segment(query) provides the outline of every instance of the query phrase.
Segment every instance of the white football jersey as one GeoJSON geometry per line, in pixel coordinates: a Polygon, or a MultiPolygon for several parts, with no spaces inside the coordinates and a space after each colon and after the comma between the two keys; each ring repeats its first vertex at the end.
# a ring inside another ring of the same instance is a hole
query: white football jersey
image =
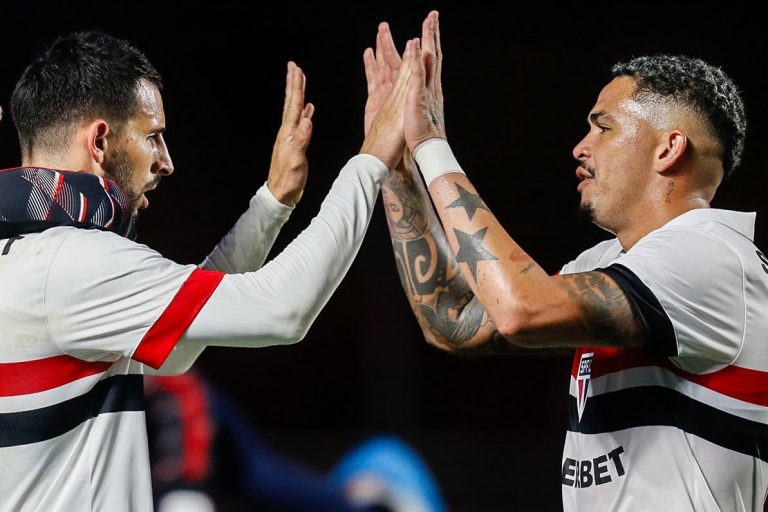
{"type": "Polygon", "coordinates": [[[562,268],[562,275],[599,269],[612,277],[623,289],[641,320],[648,345],[641,348],[583,348],[576,351],[571,377],[569,425],[562,462],[562,483],[564,511],[599,511],[630,512],[668,510],[677,512],[762,511],[768,480],[768,259],[753,245],[754,214],[711,209],[697,209],[685,213],[644,237],[626,253],[617,240],[602,242],[562,268]]]}
{"type": "Polygon", "coordinates": [[[315,219],[283,252],[257,271],[227,275],[219,271],[244,272],[260,266],[290,209],[280,206],[275,199],[252,202],[250,209],[204,262],[203,267],[173,263],[151,249],[110,232],[61,226],[0,241],[0,512],[152,511],[152,499],[144,409],[142,375],[148,367],[165,369],[178,353],[191,352],[194,358],[209,344],[254,347],[299,341],[348,270],[363,239],[386,170],[386,165],[369,155],[357,155],[341,170],[315,219]]]}

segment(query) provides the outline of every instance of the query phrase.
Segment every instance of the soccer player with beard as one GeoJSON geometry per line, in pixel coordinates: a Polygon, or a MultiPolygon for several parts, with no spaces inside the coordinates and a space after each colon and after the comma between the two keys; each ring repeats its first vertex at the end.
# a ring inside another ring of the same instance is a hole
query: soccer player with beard
{"type": "MultiPolygon", "coordinates": [[[[266,185],[258,190],[246,212],[200,266],[178,264],[131,240],[134,216],[148,204],[145,194],[174,169],[163,135],[165,125],[160,76],[145,56],[128,42],[95,32],[79,32],[60,38],[30,64],[15,87],[10,109],[19,133],[24,167],[0,171],[0,473],[0,510],[107,510],[146,511],[152,508],[141,375],[147,372],[176,373],[186,370],[207,345],[257,347],[298,342],[302,338],[347,271],[361,243],[382,181],[403,151],[403,107],[409,66],[404,65],[359,152],[340,172],[313,223],[268,264],[261,266],[278,232],[302,194],[308,168],[305,153],[312,131],[312,105],[304,103],[304,74],[293,62],[288,64],[284,110],[266,185]]],[[[412,61],[416,47],[409,45],[406,61],[412,61]]]]}

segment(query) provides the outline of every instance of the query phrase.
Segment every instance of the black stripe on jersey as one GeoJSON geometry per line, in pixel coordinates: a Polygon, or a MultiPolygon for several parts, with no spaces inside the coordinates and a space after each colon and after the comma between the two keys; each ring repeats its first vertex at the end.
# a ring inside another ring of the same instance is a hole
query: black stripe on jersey
{"type": "Polygon", "coordinates": [[[605,273],[615,281],[625,294],[641,321],[643,337],[646,342],[646,352],[653,356],[677,356],[678,352],[676,338],[672,324],[661,304],[651,290],[641,281],[639,277],[626,267],[620,264],[613,264],[608,267],[596,270],[605,273]]]}
{"type": "Polygon", "coordinates": [[[768,425],[736,416],[695,400],[675,390],[659,386],[644,386],[588,397],[580,422],[578,416],[576,400],[572,395],[569,400],[569,421],[568,430],[588,434],[609,433],[634,427],[653,426],[671,426],[709,441],[724,448],[768,461],[768,425]]]}
{"type": "Polygon", "coordinates": [[[104,413],[127,411],[144,411],[143,377],[139,375],[118,375],[100,381],[87,393],[54,405],[22,412],[0,413],[0,447],[16,446],[48,440],[68,432],[88,420],[104,413]]]}

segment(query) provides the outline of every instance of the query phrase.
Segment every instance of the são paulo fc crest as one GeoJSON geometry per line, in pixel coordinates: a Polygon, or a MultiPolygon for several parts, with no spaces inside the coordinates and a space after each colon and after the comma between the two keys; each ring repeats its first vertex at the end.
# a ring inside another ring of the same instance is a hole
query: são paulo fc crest
{"type": "Polygon", "coordinates": [[[594,353],[583,353],[581,357],[579,364],[576,384],[578,417],[580,422],[587,399],[587,395],[591,376],[592,362],[594,353]]]}

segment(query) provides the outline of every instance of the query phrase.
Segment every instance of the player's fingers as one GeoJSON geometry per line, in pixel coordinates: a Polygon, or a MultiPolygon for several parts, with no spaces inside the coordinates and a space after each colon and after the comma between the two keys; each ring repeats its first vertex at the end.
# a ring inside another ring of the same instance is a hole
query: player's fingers
{"type": "Polygon", "coordinates": [[[436,59],[435,66],[436,92],[441,102],[442,102],[442,93],[441,80],[443,57],[441,46],[440,32],[439,15],[438,11],[432,11],[430,14],[434,21],[434,28],[435,50],[436,59]]]}
{"type": "Polygon", "coordinates": [[[384,41],[382,26],[386,25],[385,22],[380,23],[377,31],[376,40],[376,46],[375,53],[377,65],[381,67],[386,66],[386,63],[384,59],[383,49],[384,41]]]}
{"type": "Polygon", "coordinates": [[[382,22],[379,27],[379,31],[381,35],[382,55],[384,61],[391,71],[398,69],[402,61],[394,43],[392,34],[388,24],[386,22],[382,22]]]}
{"type": "Polygon", "coordinates": [[[290,79],[290,92],[286,106],[283,121],[291,125],[298,123],[301,113],[304,108],[304,99],[305,77],[301,69],[292,62],[288,64],[293,67],[290,79]]]}
{"type": "Polygon", "coordinates": [[[283,117],[284,121],[286,113],[289,103],[291,99],[291,83],[293,71],[293,63],[289,60],[287,67],[285,78],[285,90],[284,94],[283,117]]]}
{"type": "Polygon", "coordinates": [[[414,71],[414,64],[413,60],[416,54],[415,50],[419,45],[419,39],[415,38],[406,42],[406,48],[403,54],[403,59],[393,91],[392,96],[395,99],[403,97],[408,89],[409,85],[409,80],[413,79],[412,75],[414,71]]]}
{"type": "Polygon", "coordinates": [[[365,73],[367,84],[367,91],[369,95],[375,90],[377,82],[377,67],[374,52],[371,48],[367,48],[364,52],[363,57],[365,73]]]}

